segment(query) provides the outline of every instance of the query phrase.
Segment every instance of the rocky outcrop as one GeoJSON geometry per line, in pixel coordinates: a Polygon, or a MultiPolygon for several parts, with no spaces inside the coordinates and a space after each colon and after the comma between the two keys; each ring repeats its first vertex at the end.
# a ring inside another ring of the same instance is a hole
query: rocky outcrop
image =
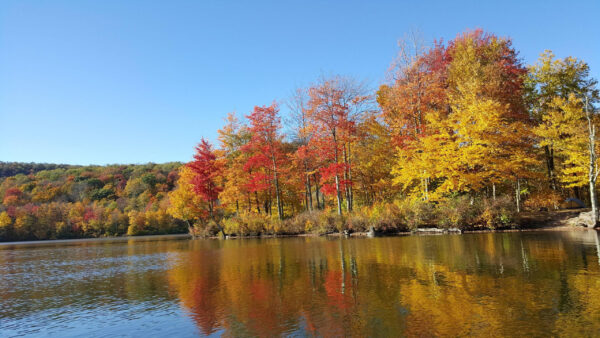
{"type": "Polygon", "coordinates": [[[592,211],[588,211],[586,212],[582,212],[576,217],[571,218],[567,221],[568,225],[575,226],[584,226],[589,228],[593,228],[597,225],[592,221],[592,215],[593,217],[592,211]]]}

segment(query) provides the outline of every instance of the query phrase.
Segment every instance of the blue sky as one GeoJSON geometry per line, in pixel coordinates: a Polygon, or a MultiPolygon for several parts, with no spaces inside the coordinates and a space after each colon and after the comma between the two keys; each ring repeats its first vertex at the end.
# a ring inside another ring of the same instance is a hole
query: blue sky
{"type": "Polygon", "coordinates": [[[383,81],[388,68],[397,51],[397,40],[410,30],[419,30],[425,38],[450,40],[465,29],[482,28],[501,36],[509,36],[526,64],[532,63],[544,49],[551,49],[560,57],[571,55],[588,61],[595,79],[600,73],[600,1],[324,1],[58,1],[4,1],[0,2],[0,161],[26,161],[79,164],[131,163],[189,161],[194,146],[202,136],[214,141],[226,114],[232,110],[245,115],[255,106],[287,98],[294,88],[307,85],[323,74],[350,75],[367,82],[374,88],[383,81]]]}

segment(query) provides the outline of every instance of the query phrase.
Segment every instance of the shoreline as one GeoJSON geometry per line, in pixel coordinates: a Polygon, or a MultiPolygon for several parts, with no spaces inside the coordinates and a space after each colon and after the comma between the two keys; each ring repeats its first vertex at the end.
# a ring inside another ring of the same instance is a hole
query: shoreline
{"type": "MultiPolygon", "coordinates": [[[[354,238],[367,237],[424,236],[439,235],[481,233],[511,232],[554,231],[600,231],[600,227],[595,229],[569,224],[569,221],[585,210],[562,210],[555,212],[536,214],[524,214],[523,220],[527,220],[522,227],[511,227],[491,229],[487,228],[477,229],[467,229],[463,230],[455,228],[447,229],[432,227],[420,228],[410,231],[388,232],[376,232],[374,236],[365,231],[346,234],[338,232],[332,232],[323,234],[313,233],[283,234],[248,235],[249,236],[228,235],[226,239],[251,239],[297,237],[339,237],[354,238]],[[531,215],[537,220],[531,222],[531,215]]],[[[83,238],[40,240],[0,242],[0,249],[12,246],[24,247],[29,245],[36,246],[41,244],[48,245],[56,245],[107,242],[122,242],[131,240],[140,241],[150,241],[166,239],[220,239],[220,236],[210,236],[206,237],[194,236],[188,233],[164,234],[133,236],[116,236],[83,238]]]]}

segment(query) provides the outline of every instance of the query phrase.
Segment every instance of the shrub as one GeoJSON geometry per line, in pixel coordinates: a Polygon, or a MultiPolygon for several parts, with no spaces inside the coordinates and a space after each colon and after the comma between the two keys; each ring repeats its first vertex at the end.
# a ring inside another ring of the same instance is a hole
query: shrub
{"type": "Polygon", "coordinates": [[[515,214],[515,208],[512,199],[506,196],[504,196],[494,199],[487,199],[483,201],[483,211],[481,215],[481,223],[490,228],[505,227],[511,225],[513,222],[515,214]]]}
{"type": "Polygon", "coordinates": [[[524,207],[530,210],[538,211],[542,209],[551,210],[557,208],[560,204],[563,199],[561,195],[557,192],[553,190],[549,189],[544,189],[546,190],[539,191],[528,196],[524,203],[524,207]]]}
{"type": "Polygon", "coordinates": [[[398,208],[398,212],[401,218],[401,222],[402,230],[413,230],[421,226],[426,226],[434,224],[434,210],[433,206],[430,202],[414,199],[404,199],[402,200],[398,200],[394,203],[398,208]]]}
{"type": "Polygon", "coordinates": [[[442,200],[438,204],[435,212],[436,222],[435,222],[438,227],[447,228],[453,227],[462,229],[474,226],[480,221],[480,217],[482,213],[482,207],[480,199],[474,199],[467,195],[461,195],[463,196],[452,197],[442,200]]]}

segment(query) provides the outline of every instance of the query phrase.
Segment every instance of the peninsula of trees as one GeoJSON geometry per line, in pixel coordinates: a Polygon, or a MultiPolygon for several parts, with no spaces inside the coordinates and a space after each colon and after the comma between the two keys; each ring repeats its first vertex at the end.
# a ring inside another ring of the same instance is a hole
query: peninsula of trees
{"type": "Polygon", "coordinates": [[[598,173],[596,132],[599,91],[586,63],[573,57],[557,58],[546,50],[534,65],[524,66],[510,40],[477,30],[459,34],[454,40],[426,45],[413,36],[403,42],[387,82],[374,91],[352,78],[339,76],[322,77],[307,88],[298,88],[288,100],[257,106],[245,116],[228,115],[215,147],[202,138],[191,163],[137,166],[75,167],[61,166],[47,170],[10,171],[5,163],[1,173],[17,174],[0,179],[0,240],[61,238],[191,231],[196,234],[213,235],[219,232],[230,235],[291,234],[308,232],[363,231],[369,228],[384,231],[399,231],[424,226],[469,228],[515,226],[515,215],[524,210],[552,210],[560,207],[567,197],[576,198],[591,206],[597,223],[595,186],[598,173]]]}

